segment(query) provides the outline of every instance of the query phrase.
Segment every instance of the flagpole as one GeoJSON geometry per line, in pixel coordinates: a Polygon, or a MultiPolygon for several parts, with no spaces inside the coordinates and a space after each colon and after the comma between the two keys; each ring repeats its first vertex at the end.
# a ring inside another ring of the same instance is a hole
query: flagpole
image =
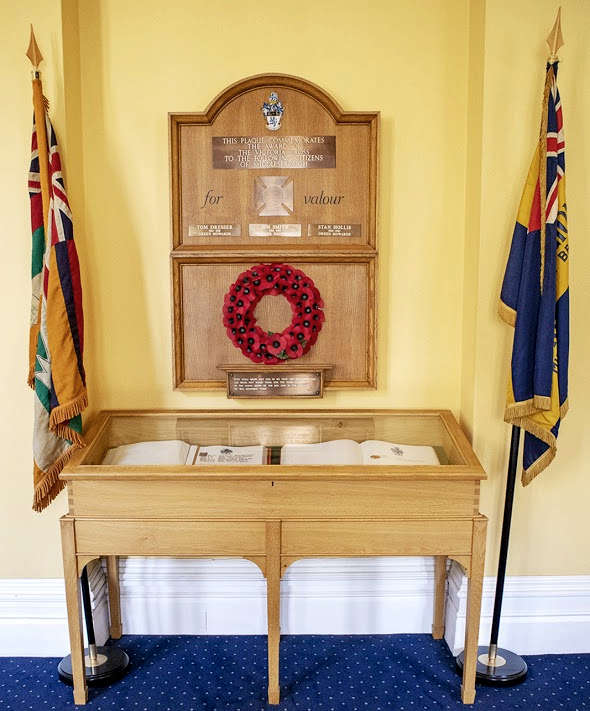
{"type": "MultiPolygon", "coordinates": [[[[32,25],[31,23],[29,44],[26,54],[33,66],[32,77],[32,88],[35,126],[37,141],[40,186],[42,199],[42,216],[45,239],[48,233],[49,205],[50,199],[49,157],[48,142],[46,128],[45,113],[48,103],[43,94],[41,77],[38,67],[43,58],[36,41],[32,25]]],[[[35,324],[32,328],[32,344],[29,348],[35,349],[41,318],[41,300],[39,300],[39,306],[35,324]]],[[[34,388],[34,377],[33,366],[30,364],[29,385],[34,388]]]]}
{"type": "MultiPolygon", "coordinates": [[[[500,548],[494,605],[489,647],[478,647],[476,670],[476,680],[484,685],[497,686],[508,686],[518,684],[525,680],[528,670],[527,665],[523,658],[508,650],[498,647],[499,628],[501,615],[510,533],[520,440],[521,428],[513,424],[511,437],[500,548]]],[[[561,29],[561,7],[559,7],[553,27],[547,39],[550,52],[547,63],[552,64],[558,61],[557,51],[564,44],[561,29]]],[[[546,162],[547,130],[546,124],[542,124],[540,135],[541,176],[546,162]]],[[[541,246],[544,247],[544,233],[546,206],[546,186],[540,178],[540,193],[542,197],[541,246]]],[[[463,652],[455,659],[458,670],[462,672],[464,661],[463,652]]],[[[540,260],[543,264],[543,250],[540,260]]],[[[547,119],[544,112],[543,123],[547,119]]]]}
{"type": "MultiPolygon", "coordinates": [[[[528,670],[527,664],[522,657],[506,649],[498,648],[498,639],[507,561],[512,514],[521,431],[520,427],[513,425],[512,430],[507,476],[503,519],[494,606],[489,647],[482,646],[478,647],[476,670],[476,681],[485,685],[502,686],[508,686],[518,684],[525,680],[528,670]]],[[[456,659],[457,668],[462,672],[463,668],[464,656],[463,651],[456,659]]]]}
{"type": "MultiPolygon", "coordinates": [[[[129,663],[129,658],[125,651],[117,647],[96,647],[88,575],[85,566],[81,575],[81,588],[88,645],[88,649],[85,658],[85,676],[88,684],[107,684],[123,675],[129,663]]],[[[39,67],[43,57],[37,44],[31,23],[29,44],[26,54],[33,66],[32,81],[34,115],[38,154],[39,170],[43,212],[43,221],[45,240],[48,235],[50,196],[49,150],[46,121],[47,100],[43,94],[42,82],[39,67]]],[[[66,683],[73,684],[71,655],[67,655],[58,665],[59,678],[66,683]]]]}

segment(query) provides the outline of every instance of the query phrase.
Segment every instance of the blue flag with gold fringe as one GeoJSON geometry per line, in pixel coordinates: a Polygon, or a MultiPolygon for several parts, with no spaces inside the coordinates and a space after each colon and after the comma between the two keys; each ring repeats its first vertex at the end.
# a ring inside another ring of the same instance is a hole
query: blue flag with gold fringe
{"type": "Polygon", "coordinates": [[[565,188],[565,148],[561,102],[557,86],[557,61],[547,64],[540,139],[529,172],[520,203],[501,292],[499,311],[502,318],[515,328],[504,420],[525,430],[522,482],[525,486],[550,464],[555,455],[559,425],[568,408],[569,298],[568,267],[569,256],[565,188]]]}

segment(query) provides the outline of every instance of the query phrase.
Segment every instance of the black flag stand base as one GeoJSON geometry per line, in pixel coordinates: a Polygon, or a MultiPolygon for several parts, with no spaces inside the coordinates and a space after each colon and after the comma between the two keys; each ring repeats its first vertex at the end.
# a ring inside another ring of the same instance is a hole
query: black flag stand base
{"type": "MultiPolygon", "coordinates": [[[[92,616],[89,585],[87,571],[85,566],[81,576],[81,586],[84,612],[88,642],[88,648],[84,650],[85,676],[87,684],[97,686],[107,685],[123,676],[129,663],[129,658],[126,652],[116,647],[106,646],[96,646],[92,616]]],[[[69,685],[73,685],[73,678],[71,654],[62,659],[58,666],[58,674],[61,681],[69,685]]]]}
{"type": "MultiPolygon", "coordinates": [[[[520,428],[513,425],[512,430],[506,489],[505,502],[493,616],[489,647],[479,646],[476,667],[476,681],[484,685],[499,686],[508,686],[518,684],[525,680],[528,670],[526,662],[518,655],[508,650],[497,647],[498,636],[506,569],[509,540],[520,438],[520,428]]],[[[463,652],[456,658],[457,670],[462,674],[464,661],[463,652]]]]}
{"type": "MultiPolygon", "coordinates": [[[[518,655],[508,650],[500,648],[494,650],[489,647],[479,646],[476,668],[476,682],[484,685],[495,686],[509,686],[518,684],[525,680],[528,670],[526,662],[518,655]],[[495,653],[495,657],[490,657],[491,653],[495,653]]],[[[463,666],[463,651],[456,659],[457,668],[462,674],[463,666]]]]}

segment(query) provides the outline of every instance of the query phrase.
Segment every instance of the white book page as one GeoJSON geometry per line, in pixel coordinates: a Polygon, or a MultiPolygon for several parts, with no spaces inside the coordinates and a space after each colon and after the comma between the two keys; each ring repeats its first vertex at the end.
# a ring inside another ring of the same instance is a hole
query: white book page
{"type": "Polygon", "coordinates": [[[191,447],[186,442],[178,440],[169,440],[167,441],[149,441],[119,446],[108,450],[101,464],[116,465],[185,465],[191,447]]]}
{"type": "Polygon", "coordinates": [[[257,465],[266,463],[266,449],[263,445],[254,446],[236,447],[222,445],[218,446],[204,446],[199,448],[194,465],[215,465],[219,464],[230,465],[257,465]]]}
{"type": "Polygon", "coordinates": [[[283,446],[281,450],[281,465],[301,465],[305,466],[326,465],[357,465],[362,463],[362,457],[358,442],[351,440],[334,440],[329,442],[310,444],[288,444],[283,446]]]}
{"type": "Polygon", "coordinates": [[[434,448],[427,446],[406,445],[376,440],[367,440],[360,445],[364,464],[389,465],[439,465],[439,461],[434,448]]]}

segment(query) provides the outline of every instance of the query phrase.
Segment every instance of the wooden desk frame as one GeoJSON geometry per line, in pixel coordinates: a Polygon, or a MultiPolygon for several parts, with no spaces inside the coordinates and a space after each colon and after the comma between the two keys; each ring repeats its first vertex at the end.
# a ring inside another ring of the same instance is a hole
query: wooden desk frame
{"type": "Polygon", "coordinates": [[[104,555],[107,561],[111,638],[122,636],[117,556],[244,557],[259,566],[267,581],[268,644],[268,703],[279,704],[280,579],[288,566],[298,559],[312,557],[398,556],[435,556],[435,576],[433,638],[444,637],[444,609],[447,557],[460,563],[468,578],[468,595],[464,666],[461,696],[464,703],[475,702],[475,673],[484,564],[487,519],[479,513],[479,483],[486,475],[452,414],[447,411],[280,411],[151,412],[100,413],[87,435],[89,448],[76,454],[61,476],[67,481],[70,509],[61,520],[62,544],[75,703],[84,704],[88,700],[84,669],[79,579],[85,564],[104,555]],[[340,417],[389,413],[396,416],[440,419],[461,464],[432,467],[310,467],[141,467],[108,467],[84,463],[106,429],[111,416],[193,415],[205,418],[239,418],[340,417]]]}

